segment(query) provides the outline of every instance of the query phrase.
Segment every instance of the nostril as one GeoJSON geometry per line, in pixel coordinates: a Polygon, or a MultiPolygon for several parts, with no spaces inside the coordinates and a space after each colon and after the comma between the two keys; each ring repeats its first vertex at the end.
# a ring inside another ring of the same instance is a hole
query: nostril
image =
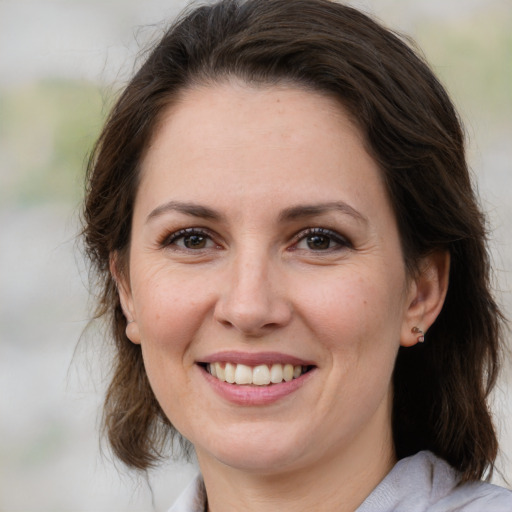
{"type": "Polygon", "coordinates": [[[279,304],[275,301],[273,302],[265,301],[258,301],[255,299],[252,303],[248,301],[238,301],[232,300],[223,302],[221,301],[217,304],[214,315],[215,320],[227,328],[233,328],[245,334],[250,335],[257,336],[282,327],[289,323],[291,316],[291,310],[285,303],[279,304]]]}

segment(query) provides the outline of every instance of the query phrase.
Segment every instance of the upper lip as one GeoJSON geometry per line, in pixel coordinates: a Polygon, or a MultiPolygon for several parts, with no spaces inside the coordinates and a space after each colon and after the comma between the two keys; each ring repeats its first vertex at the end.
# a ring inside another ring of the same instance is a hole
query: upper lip
{"type": "Polygon", "coordinates": [[[314,362],[290,355],[277,352],[263,352],[253,353],[234,351],[221,351],[209,355],[199,360],[198,363],[205,363],[226,362],[238,364],[243,364],[249,366],[254,366],[262,364],[272,365],[273,364],[291,364],[295,366],[315,366],[314,362]]]}

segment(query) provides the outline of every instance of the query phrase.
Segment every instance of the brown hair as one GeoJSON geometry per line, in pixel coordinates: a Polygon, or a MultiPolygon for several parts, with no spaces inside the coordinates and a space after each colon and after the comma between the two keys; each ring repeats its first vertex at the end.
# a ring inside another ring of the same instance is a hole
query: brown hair
{"type": "Polygon", "coordinates": [[[132,213],[138,183],[139,163],[161,113],[181,91],[195,83],[214,83],[233,77],[257,84],[289,83],[333,94],[344,104],[364,134],[368,149],[380,166],[397,217],[407,269],[414,274],[420,258],[435,250],[448,250],[451,256],[450,284],[443,310],[429,331],[426,344],[400,349],[394,373],[393,433],[398,459],[429,449],[461,471],[465,480],[481,478],[487,469],[492,470],[497,451],[497,441],[486,400],[496,380],[503,319],[491,293],[485,223],[474,194],[465,159],[464,138],[459,120],[448,96],[424,61],[399,37],[355,9],[327,0],[225,0],[188,11],[167,31],[117,101],[89,160],[84,235],[87,252],[101,286],[96,317],[107,317],[116,349],[112,379],[104,405],[104,425],[115,454],[130,466],[145,470],[162,456],[167,441],[176,433],[153,396],[143,365],[140,346],[132,344],[125,335],[126,322],[109,268],[109,258],[115,253],[127,265],[132,213]]]}

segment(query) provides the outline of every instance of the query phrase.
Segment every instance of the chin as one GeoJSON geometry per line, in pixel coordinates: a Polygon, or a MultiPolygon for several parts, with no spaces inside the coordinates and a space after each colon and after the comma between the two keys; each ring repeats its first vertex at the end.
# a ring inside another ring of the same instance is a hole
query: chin
{"type": "Polygon", "coordinates": [[[300,458],[296,448],[290,452],[284,452],[280,449],[260,449],[258,450],[250,450],[234,452],[234,451],[223,452],[217,456],[217,460],[223,464],[237,470],[249,473],[257,473],[261,475],[265,475],[283,473],[292,471],[301,467],[300,458]]]}
{"type": "Polygon", "coordinates": [[[240,432],[235,433],[231,428],[228,433],[224,432],[221,439],[217,441],[211,436],[208,440],[208,446],[195,444],[198,457],[200,464],[203,457],[212,457],[223,464],[243,471],[266,473],[289,469],[298,464],[303,455],[299,449],[304,443],[299,442],[293,434],[288,432],[283,432],[282,425],[274,426],[274,433],[269,433],[268,429],[249,428],[241,425],[240,432]]]}

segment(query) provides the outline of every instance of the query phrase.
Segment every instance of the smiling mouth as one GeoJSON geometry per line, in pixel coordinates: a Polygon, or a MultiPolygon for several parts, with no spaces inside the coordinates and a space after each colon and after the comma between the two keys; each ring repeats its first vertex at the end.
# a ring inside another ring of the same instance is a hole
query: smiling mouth
{"type": "Polygon", "coordinates": [[[220,381],[238,385],[269,386],[291,381],[298,378],[312,369],[314,366],[307,366],[275,363],[270,365],[264,364],[254,366],[225,362],[215,362],[202,365],[209,374],[220,381]]]}

